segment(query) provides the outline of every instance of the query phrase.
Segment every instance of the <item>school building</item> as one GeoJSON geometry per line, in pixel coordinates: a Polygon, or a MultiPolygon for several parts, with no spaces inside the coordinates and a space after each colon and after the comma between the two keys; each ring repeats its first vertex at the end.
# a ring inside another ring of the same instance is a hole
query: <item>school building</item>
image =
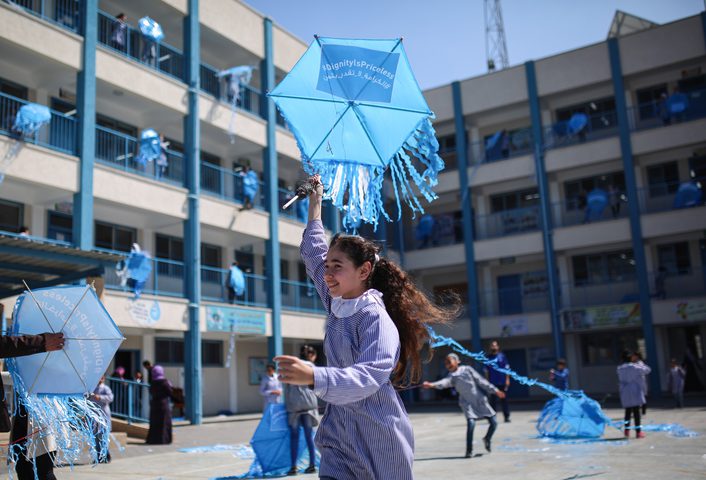
{"type": "MultiPolygon", "coordinates": [[[[126,256],[135,241],[153,256],[153,269],[141,297],[137,300],[111,267],[96,284],[105,304],[126,338],[111,367],[124,366],[130,379],[145,360],[165,366],[167,376],[176,387],[186,388],[188,414],[190,381],[202,393],[202,414],[257,411],[263,407],[257,387],[266,362],[276,352],[295,353],[303,343],[321,344],[324,333],[324,315],[299,259],[299,245],[304,224],[296,217],[296,210],[279,211],[302,175],[296,142],[263,94],[281,80],[308,46],[241,2],[232,0],[131,2],[119,0],[26,0],[0,3],[0,147],[4,179],[0,185],[0,233],[11,240],[27,225],[34,245],[66,246],[126,256]],[[50,107],[51,122],[21,144],[13,138],[12,127],[17,110],[29,101],[50,107]],[[143,166],[136,159],[141,131],[150,128],[165,136],[167,167],[161,170],[152,161],[143,166]],[[250,84],[242,88],[237,99],[230,98],[226,80],[217,73],[240,65],[255,66],[250,84]],[[237,260],[246,277],[245,293],[230,304],[225,285],[229,266],[237,260]],[[164,37],[152,53],[137,28],[138,20],[148,15],[163,28],[164,37]],[[261,184],[252,209],[243,209],[243,169],[246,165],[258,173],[261,184]],[[190,325],[196,325],[200,335],[200,370],[190,365],[190,325]],[[116,42],[115,34],[121,12],[127,19],[123,43],[116,42]]],[[[14,297],[1,299],[9,318],[14,297]]],[[[327,224],[336,229],[337,216],[327,214],[327,224]]],[[[0,264],[0,284],[11,274],[0,264]]]]}
{"type": "MultiPolygon", "coordinates": [[[[687,364],[687,392],[706,389],[706,213],[703,190],[706,185],[706,13],[659,26],[620,12],[606,41],[426,91],[447,170],[440,175],[437,200],[427,210],[434,220],[431,234],[409,217],[399,235],[404,245],[404,263],[430,292],[456,291],[466,302],[464,318],[445,332],[477,350],[497,338],[514,370],[546,381],[557,357],[566,357],[571,373],[571,386],[595,394],[617,391],[616,369],[623,348],[639,349],[653,368],[651,390],[666,389],[666,374],[670,357],[687,364]]],[[[436,378],[443,369],[442,357],[427,367],[427,377],[436,378]]],[[[514,384],[511,397],[544,393],[514,384]]]]}
{"type": "MultiPolygon", "coordinates": [[[[273,353],[295,354],[303,343],[322,344],[325,319],[320,301],[306,280],[298,249],[304,225],[294,212],[280,208],[302,175],[296,141],[263,93],[273,88],[295,64],[308,45],[237,0],[159,0],[148,2],[117,0],[20,0],[0,3],[0,174],[0,254],[16,252],[21,226],[28,226],[33,244],[49,259],[63,248],[124,258],[135,241],[155,259],[144,293],[137,300],[112,267],[96,283],[106,306],[126,338],[111,367],[124,366],[130,378],[145,359],[163,365],[173,385],[186,389],[188,415],[199,422],[202,415],[261,410],[258,378],[273,353]],[[11,129],[17,110],[30,101],[51,107],[51,122],[20,144],[11,129]],[[140,132],[154,128],[166,141],[167,168],[137,162],[140,132]],[[257,66],[235,100],[219,72],[241,65],[257,66]],[[165,38],[150,52],[136,26],[144,15],[160,22],[165,38]],[[225,283],[233,260],[246,272],[246,292],[230,304],[225,283]],[[244,209],[242,167],[255,170],[262,181],[252,209],[244,209]],[[127,17],[125,42],[114,41],[120,12],[127,17]]],[[[377,234],[430,294],[456,290],[471,305],[447,333],[477,349],[497,337],[516,370],[543,378],[558,354],[568,358],[572,385],[593,393],[616,391],[614,371],[622,347],[640,348],[662,370],[658,380],[665,386],[664,368],[670,356],[689,357],[692,387],[704,389],[706,220],[704,207],[678,208],[681,185],[691,182],[701,188],[706,172],[706,19],[704,14],[665,25],[656,25],[576,50],[424,92],[437,117],[435,124],[446,166],[437,188],[440,198],[427,209],[435,224],[430,238],[418,239],[416,219],[390,225],[377,234]],[[608,193],[608,204],[585,218],[590,194],[599,188],[608,193]],[[677,91],[687,95],[687,108],[665,116],[666,100],[677,91]],[[581,129],[569,121],[578,112],[588,117],[581,129]]],[[[19,273],[0,264],[0,291],[15,291],[2,283],[19,273]]],[[[324,222],[331,233],[341,229],[338,216],[328,208],[324,222]]],[[[425,368],[433,379],[442,368],[437,358],[425,368]]],[[[15,296],[0,299],[9,317],[15,296]]],[[[514,385],[516,396],[531,394],[514,385]]]]}

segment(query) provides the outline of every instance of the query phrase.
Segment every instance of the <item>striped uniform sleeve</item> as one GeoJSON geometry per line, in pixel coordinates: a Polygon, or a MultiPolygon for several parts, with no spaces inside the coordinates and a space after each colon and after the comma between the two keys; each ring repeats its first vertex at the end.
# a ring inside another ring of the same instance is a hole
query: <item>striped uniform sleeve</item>
{"type": "Polygon", "coordinates": [[[360,354],[353,365],[346,367],[314,367],[314,390],[317,396],[328,403],[342,405],[362,400],[376,393],[382,385],[389,382],[390,376],[397,362],[400,346],[398,333],[396,328],[389,316],[371,313],[369,317],[364,320],[365,324],[361,326],[360,341],[360,354]]]}
{"type": "Polygon", "coordinates": [[[312,280],[319,295],[327,311],[330,310],[331,297],[327,286],[324,281],[325,261],[328,250],[328,246],[326,242],[324,227],[321,220],[310,220],[305,229],[300,247],[301,256],[308,275],[312,280]]]}

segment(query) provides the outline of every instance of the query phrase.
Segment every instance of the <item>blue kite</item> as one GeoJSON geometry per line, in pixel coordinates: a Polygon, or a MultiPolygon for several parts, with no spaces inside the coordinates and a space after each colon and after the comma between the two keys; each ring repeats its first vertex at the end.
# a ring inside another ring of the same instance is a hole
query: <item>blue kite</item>
{"type": "Polygon", "coordinates": [[[13,127],[13,130],[24,135],[31,135],[35,133],[44,125],[48,124],[51,120],[51,114],[50,109],[46,106],[34,103],[30,103],[25,105],[24,105],[18,110],[13,127]]]}
{"type": "Polygon", "coordinates": [[[348,229],[361,220],[376,227],[380,216],[392,221],[385,210],[382,187],[385,174],[389,171],[398,208],[397,221],[401,218],[401,200],[415,212],[424,212],[416,191],[431,203],[437,197],[433,190],[444,164],[437,153],[439,147],[431,121],[435,117],[426,102],[414,76],[400,39],[371,40],[330,38],[315,36],[315,40],[282,82],[269,94],[286,120],[298,143],[305,171],[309,174],[320,174],[324,189],[324,196],[343,212],[343,224],[348,229]]]}
{"type": "Polygon", "coordinates": [[[17,401],[26,411],[28,416],[39,429],[28,437],[24,446],[10,447],[9,457],[16,458],[21,447],[30,457],[47,437],[51,437],[56,443],[55,463],[72,465],[86,448],[93,463],[98,462],[107,452],[110,428],[99,406],[87,398],[94,390],[124,338],[91,286],[68,286],[39,289],[23,293],[16,302],[12,335],[40,334],[48,331],[64,334],[65,345],[62,350],[6,359],[12,376],[17,401]]]}
{"type": "Polygon", "coordinates": [[[158,161],[162,152],[160,137],[158,133],[153,129],[146,129],[141,132],[140,136],[139,153],[135,159],[138,164],[142,166],[146,166],[147,162],[158,161]]]}
{"type": "Polygon", "coordinates": [[[148,39],[156,42],[160,42],[164,37],[163,30],[159,23],[154,20],[148,16],[146,16],[139,19],[138,23],[138,27],[142,35],[148,39]]]}

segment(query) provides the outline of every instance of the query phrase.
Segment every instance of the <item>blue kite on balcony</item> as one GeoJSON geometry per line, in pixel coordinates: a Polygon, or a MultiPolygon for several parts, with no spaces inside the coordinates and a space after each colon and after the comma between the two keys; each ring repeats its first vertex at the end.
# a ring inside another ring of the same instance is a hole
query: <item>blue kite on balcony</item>
{"type": "Polygon", "coordinates": [[[148,163],[146,162],[158,161],[162,152],[160,136],[154,129],[145,129],[140,133],[139,153],[135,159],[138,164],[143,167],[148,163]]]}
{"type": "Polygon", "coordinates": [[[229,134],[230,142],[234,144],[235,138],[235,122],[236,108],[239,102],[242,108],[244,102],[241,98],[241,87],[249,84],[252,78],[252,72],[257,67],[246,65],[242,65],[219,71],[216,75],[217,78],[226,78],[227,82],[227,98],[228,102],[231,106],[231,117],[228,130],[229,134]]]}
{"type": "Polygon", "coordinates": [[[155,42],[160,42],[164,37],[164,33],[162,28],[160,24],[148,16],[146,16],[139,19],[138,23],[138,27],[142,35],[147,38],[155,42]]]}
{"type": "Polygon", "coordinates": [[[126,287],[132,289],[135,295],[135,299],[139,298],[149,277],[152,270],[152,259],[148,252],[142,250],[138,243],[133,243],[129,256],[125,259],[120,261],[116,266],[116,274],[120,280],[120,286],[124,288],[126,287]]]}
{"type": "Polygon", "coordinates": [[[401,218],[401,202],[405,203],[416,213],[424,210],[417,196],[421,194],[429,203],[437,197],[433,190],[444,164],[437,152],[439,147],[431,121],[434,117],[419,88],[400,39],[375,40],[328,38],[315,36],[315,40],[286,77],[269,95],[275,102],[297,140],[305,171],[309,174],[320,174],[324,188],[324,196],[343,212],[343,224],[347,228],[361,220],[376,227],[380,217],[393,221],[385,210],[382,188],[384,178],[388,171],[397,203],[397,221],[401,218]]]}
{"type": "Polygon", "coordinates": [[[18,133],[24,136],[33,135],[44,125],[48,124],[51,120],[51,114],[50,109],[46,106],[34,103],[31,103],[24,105],[18,110],[13,127],[12,126],[13,131],[18,133]]]}
{"type": "Polygon", "coordinates": [[[102,304],[91,286],[65,286],[39,289],[23,293],[16,302],[13,318],[12,335],[39,334],[46,332],[64,333],[65,347],[61,350],[7,359],[8,368],[12,376],[16,402],[15,407],[25,411],[28,421],[28,435],[10,445],[8,456],[15,461],[20,454],[33,459],[44,446],[54,444],[55,455],[51,458],[56,464],[71,465],[86,451],[94,464],[104,459],[108,450],[110,426],[99,406],[89,398],[124,339],[122,334],[102,304]]]}
{"type": "Polygon", "coordinates": [[[673,205],[675,209],[688,208],[701,205],[702,199],[702,191],[696,183],[692,181],[684,182],[679,185],[677,192],[675,196],[673,205]]]}

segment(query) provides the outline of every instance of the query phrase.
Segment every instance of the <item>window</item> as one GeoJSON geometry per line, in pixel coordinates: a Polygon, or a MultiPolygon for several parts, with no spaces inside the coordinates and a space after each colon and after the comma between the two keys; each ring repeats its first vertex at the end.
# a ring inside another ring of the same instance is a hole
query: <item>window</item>
{"type": "Polygon", "coordinates": [[[581,346],[581,356],[583,366],[601,366],[616,365],[622,363],[622,351],[626,349],[633,351],[641,351],[644,344],[642,334],[640,330],[624,330],[618,331],[584,334],[580,336],[581,346]]]}
{"type": "Polygon", "coordinates": [[[633,258],[632,250],[623,250],[613,252],[576,256],[572,257],[574,281],[575,286],[586,285],[592,285],[633,280],[635,277],[635,262],[633,258]]]}
{"type": "Polygon", "coordinates": [[[689,251],[689,246],[688,242],[679,242],[677,243],[661,245],[657,246],[658,267],[662,267],[666,268],[668,274],[673,275],[685,275],[690,274],[691,270],[690,256],[689,251]]]}
{"type": "MultiPolygon", "coordinates": [[[[209,267],[217,269],[221,269],[221,247],[202,243],[201,246],[201,260],[202,266],[209,267]]],[[[221,275],[220,271],[211,270],[207,269],[208,270],[202,270],[202,281],[206,282],[217,283],[221,283],[221,275]]]]}
{"type": "Polygon", "coordinates": [[[102,127],[107,128],[132,137],[137,137],[137,128],[134,126],[104,115],[98,114],[96,116],[96,124],[102,127]]]}
{"type": "Polygon", "coordinates": [[[137,234],[136,229],[112,224],[104,222],[95,221],[95,246],[106,249],[129,252],[133,243],[135,243],[137,234]]]}
{"type": "Polygon", "coordinates": [[[647,173],[650,197],[657,197],[675,193],[679,185],[678,163],[674,161],[653,166],[647,168],[647,173]]]}
{"type": "Polygon", "coordinates": [[[19,233],[22,226],[23,216],[23,205],[21,204],[5,200],[0,200],[0,230],[16,233],[19,233]]]}
{"type": "Polygon", "coordinates": [[[155,363],[163,365],[182,365],[184,362],[184,343],[183,339],[169,339],[157,338],[155,341],[155,363]]]}
{"type": "Polygon", "coordinates": [[[456,138],[455,133],[453,134],[444,136],[438,138],[439,146],[439,154],[451,153],[456,151],[456,138]]]}
{"type": "Polygon", "coordinates": [[[219,367],[223,366],[223,342],[215,340],[202,340],[202,365],[205,367],[219,367]]]}
{"type": "Polygon", "coordinates": [[[566,122],[576,113],[583,113],[589,116],[589,130],[598,130],[613,127],[617,125],[615,102],[613,97],[608,97],[556,110],[556,117],[558,122],[566,122]]]}
{"type": "Polygon", "coordinates": [[[252,252],[252,247],[250,247],[250,251],[242,250],[235,250],[234,254],[235,258],[239,265],[239,267],[243,272],[251,274],[255,272],[255,262],[254,255],[252,252]]]}
{"type": "MultiPolygon", "coordinates": [[[[183,365],[185,357],[184,344],[184,340],[179,338],[157,338],[155,341],[155,363],[163,365],[183,365]]],[[[202,340],[202,366],[220,367],[223,366],[223,342],[215,340],[202,340]]]]}
{"type": "Polygon", "coordinates": [[[615,172],[607,174],[575,180],[565,182],[564,189],[567,211],[580,210],[586,207],[586,197],[588,193],[597,188],[599,188],[607,191],[612,184],[619,192],[625,192],[625,181],[623,172],[615,172]]]}
{"type": "Polygon", "coordinates": [[[539,194],[537,188],[532,188],[530,189],[514,192],[495,195],[491,196],[491,209],[492,213],[534,206],[539,205],[539,194]]]}
{"type": "Polygon", "coordinates": [[[639,108],[639,118],[642,120],[657,117],[659,112],[659,106],[662,99],[662,95],[668,95],[667,84],[661,84],[656,86],[648,87],[643,89],[637,90],[636,95],[639,108]]]}
{"type": "Polygon", "coordinates": [[[0,78],[0,92],[20,99],[27,100],[28,98],[28,88],[21,85],[5,79],[0,78]]]}
{"type": "Polygon", "coordinates": [[[200,155],[201,164],[200,168],[201,172],[201,188],[210,192],[220,193],[222,189],[222,177],[220,169],[220,164],[221,160],[218,156],[202,151],[201,150],[200,155]]]}
{"type": "Polygon", "coordinates": [[[68,242],[72,242],[72,234],[73,220],[71,215],[66,214],[53,211],[48,211],[47,237],[50,239],[68,242]]]}
{"type": "Polygon", "coordinates": [[[449,297],[458,296],[458,300],[465,305],[468,301],[468,287],[467,283],[460,283],[456,284],[442,285],[433,288],[433,293],[436,304],[443,305],[448,302],[449,297]]]}
{"type": "MultiPolygon", "coordinates": [[[[156,257],[169,260],[176,262],[183,262],[184,258],[183,245],[183,240],[179,238],[160,234],[156,234],[156,257]]],[[[157,262],[158,273],[165,275],[182,278],[183,276],[183,265],[166,262],[161,262],[157,262]]]]}

